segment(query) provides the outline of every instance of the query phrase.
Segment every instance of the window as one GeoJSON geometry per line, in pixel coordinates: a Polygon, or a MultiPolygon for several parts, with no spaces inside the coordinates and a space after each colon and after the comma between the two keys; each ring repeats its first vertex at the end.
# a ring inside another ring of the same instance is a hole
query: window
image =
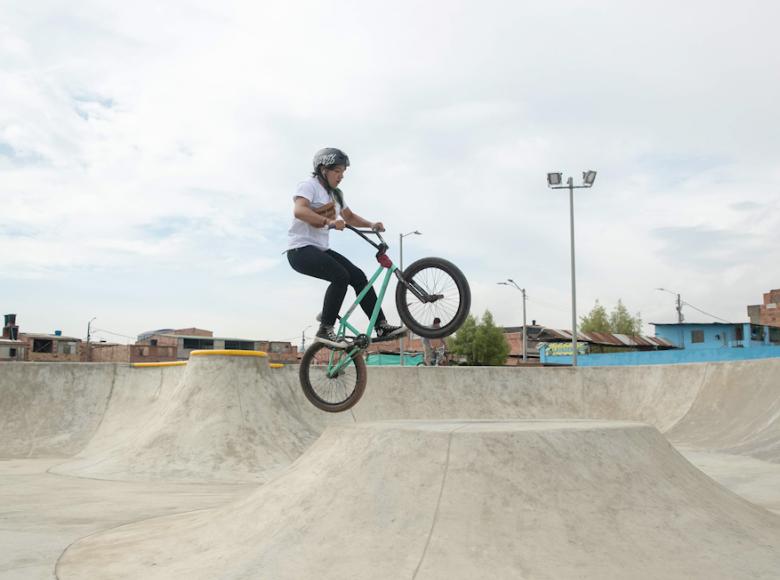
{"type": "Polygon", "coordinates": [[[150,340],[151,346],[155,347],[158,346],[158,339],[152,339],[150,340]]]}
{"type": "Polygon", "coordinates": [[[15,358],[17,355],[17,349],[15,348],[10,348],[9,351],[9,357],[11,358],[15,358]]]}
{"type": "Polygon", "coordinates": [[[254,350],[254,343],[250,341],[226,340],[225,343],[225,349],[230,350],[254,350]]]}
{"type": "Polygon", "coordinates": [[[187,350],[202,349],[213,349],[213,339],[188,338],[183,338],[183,348],[187,350]]]}
{"type": "Polygon", "coordinates": [[[53,353],[53,341],[46,339],[33,339],[33,352],[38,353],[53,353]]]}
{"type": "Polygon", "coordinates": [[[75,342],[68,342],[60,341],[58,344],[58,352],[61,354],[68,355],[77,354],[77,349],[75,342]]]}
{"type": "Polygon", "coordinates": [[[704,334],[703,330],[692,330],[691,333],[691,342],[694,343],[703,343],[704,341],[704,334]]]}

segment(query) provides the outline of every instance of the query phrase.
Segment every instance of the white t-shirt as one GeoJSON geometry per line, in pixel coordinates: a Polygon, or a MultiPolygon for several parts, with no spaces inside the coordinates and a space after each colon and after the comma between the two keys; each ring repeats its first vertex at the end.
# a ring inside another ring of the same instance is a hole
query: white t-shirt
{"type": "MultiPolygon", "coordinates": [[[[318,228],[294,217],[292,224],[288,232],[288,250],[311,245],[326,251],[329,247],[329,229],[325,227],[318,228]]],[[[306,181],[300,183],[294,195],[293,200],[297,197],[302,197],[308,200],[311,208],[316,209],[325,205],[331,201],[331,197],[316,177],[312,177],[306,181]]],[[[339,217],[343,208],[334,200],[337,217],[339,217]]]]}

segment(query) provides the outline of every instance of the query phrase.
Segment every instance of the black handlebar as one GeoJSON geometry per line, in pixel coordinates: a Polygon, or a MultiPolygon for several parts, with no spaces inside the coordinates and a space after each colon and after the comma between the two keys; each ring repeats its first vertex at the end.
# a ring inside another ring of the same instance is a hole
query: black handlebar
{"type": "Polygon", "coordinates": [[[389,247],[383,238],[380,232],[372,229],[359,229],[349,225],[345,225],[345,228],[351,230],[357,234],[370,244],[376,248],[380,252],[384,253],[389,247]],[[373,241],[366,236],[366,234],[374,235],[378,237],[380,241],[379,245],[373,241]]]}

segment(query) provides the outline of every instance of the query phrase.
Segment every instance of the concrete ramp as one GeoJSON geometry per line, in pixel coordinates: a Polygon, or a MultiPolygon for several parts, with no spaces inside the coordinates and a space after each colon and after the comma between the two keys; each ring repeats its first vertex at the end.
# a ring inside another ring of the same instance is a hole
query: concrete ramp
{"type": "Polygon", "coordinates": [[[770,359],[763,361],[747,361],[705,365],[707,376],[684,418],[666,434],[675,443],[702,449],[712,449],[732,454],[747,455],[766,461],[780,463],[780,359],[770,359]]]}
{"type": "Polygon", "coordinates": [[[96,364],[54,364],[40,363],[34,364],[0,363],[0,459],[17,458],[62,457],[71,456],[85,446],[99,427],[117,379],[116,366],[96,364]]]}
{"type": "Polygon", "coordinates": [[[747,502],[714,483],[679,455],[654,427],[627,422],[554,421],[410,422],[366,423],[330,429],[283,474],[243,500],[221,508],[140,522],[86,538],[67,549],[57,566],[59,580],[108,579],[250,579],[298,580],[302,578],[443,579],[707,579],[776,578],[780,565],[780,518],[747,502]]]}
{"type": "Polygon", "coordinates": [[[102,425],[90,442],[75,458],[52,469],[54,473],[93,478],[131,480],[162,479],[169,481],[265,481],[294,460],[319,436],[329,422],[353,422],[351,415],[325,416],[307,403],[299,387],[278,380],[277,371],[270,368],[264,353],[249,353],[245,356],[209,352],[203,356],[193,356],[180,374],[172,375],[170,381],[153,375],[162,369],[127,369],[137,375],[148,374],[145,387],[115,392],[102,425]]]}

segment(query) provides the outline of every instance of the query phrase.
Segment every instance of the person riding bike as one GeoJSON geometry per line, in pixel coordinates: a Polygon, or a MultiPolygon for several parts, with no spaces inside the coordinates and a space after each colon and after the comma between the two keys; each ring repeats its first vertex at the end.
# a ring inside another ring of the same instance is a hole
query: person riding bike
{"type": "MultiPolygon", "coordinates": [[[[348,156],[338,148],[323,148],[314,155],[312,177],[299,184],[293,197],[294,205],[294,218],[288,233],[287,259],[292,268],[302,274],[331,282],[325,293],[319,327],[315,340],[336,348],[345,348],[349,344],[342,338],[338,338],[333,329],[349,285],[359,294],[369,282],[364,272],[343,256],[329,248],[329,229],[344,230],[345,224],[355,227],[365,227],[381,232],[385,231],[383,222],[372,222],[356,214],[345,204],[343,192],[338,188],[350,163],[348,156]]],[[[383,339],[401,336],[406,332],[406,327],[390,325],[380,309],[375,327],[377,337],[383,339]]],[[[372,287],[359,304],[370,319],[377,300],[377,296],[372,287]]]]}

